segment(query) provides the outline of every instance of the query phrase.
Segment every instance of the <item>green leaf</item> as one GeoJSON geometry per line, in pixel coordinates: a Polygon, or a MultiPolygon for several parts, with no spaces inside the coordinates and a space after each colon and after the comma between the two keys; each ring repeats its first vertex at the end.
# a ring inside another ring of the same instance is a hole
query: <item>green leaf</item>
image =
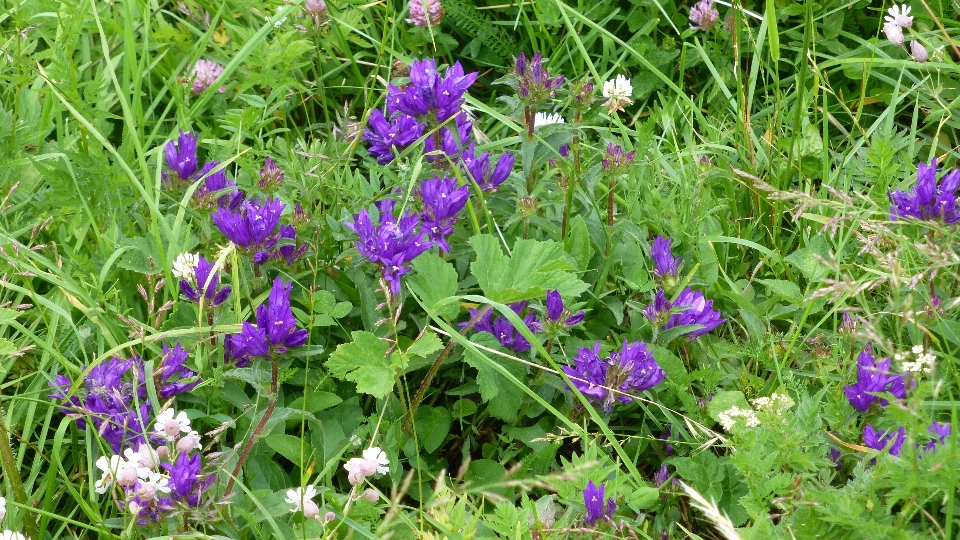
{"type": "Polygon", "coordinates": [[[434,332],[427,332],[422,336],[407,349],[404,354],[409,357],[414,356],[425,358],[431,354],[440,350],[443,348],[443,344],[434,332]]]}
{"type": "Polygon", "coordinates": [[[783,259],[793,264],[801,271],[808,280],[813,281],[818,281],[827,274],[828,268],[818,259],[822,258],[826,259],[829,254],[829,247],[826,240],[819,236],[815,236],[806,247],[798,250],[783,259]]]}
{"type": "Polygon", "coordinates": [[[19,350],[15,344],[4,338],[0,338],[0,356],[5,357],[14,354],[19,350]]]}
{"type": "Polygon", "coordinates": [[[798,305],[803,303],[803,297],[799,286],[795,283],[790,281],[773,279],[760,279],[759,282],[764,284],[772,293],[792,304],[798,305]]]}
{"type": "Polygon", "coordinates": [[[452,263],[447,262],[437,255],[432,253],[425,253],[413,261],[414,274],[405,277],[405,280],[423,303],[423,307],[446,319],[453,319],[459,312],[459,305],[454,298],[458,289],[458,275],[452,263]]]}
{"type": "Polygon", "coordinates": [[[331,292],[324,290],[320,290],[315,293],[313,304],[313,327],[333,326],[336,320],[349,314],[353,307],[350,302],[337,302],[335,297],[331,292]]]}
{"type": "Polygon", "coordinates": [[[632,508],[635,508],[641,510],[652,507],[656,503],[659,498],[660,494],[658,489],[648,486],[644,486],[631,493],[629,497],[629,502],[632,508]]]}
{"type": "Polygon", "coordinates": [[[371,333],[363,331],[356,331],[352,333],[353,342],[339,345],[326,362],[326,366],[334,376],[343,379],[357,383],[358,392],[369,394],[380,399],[387,396],[393,389],[397,364],[395,355],[387,355],[389,345],[371,333]]]}
{"type": "MultiPolygon", "coordinates": [[[[496,369],[493,364],[499,364],[523,383],[525,376],[525,370],[521,364],[492,355],[478,355],[466,349],[464,361],[478,371],[477,381],[482,401],[491,403],[491,414],[498,418],[508,421],[516,420],[524,395],[523,391],[496,369]]],[[[470,339],[475,343],[492,348],[497,348],[499,344],[495,337],[488,333],[477,333],[470,339]]]]}
{"type": "Polygon", "coordinates": [[[307,412],[314,413],[340,404],[343,400],[335,394],[329,392],[317,391],[311,391],[306,393],[303,397],[297,399],[288,404],[288,408],[305,410],[307,412]]]}
{"type": "Polygon", "coordinates": [[[438,449],[445,439],[451,427],[452,419],[450,412],[445,407],[435,407],[424,405],[418,408],[415,419],[415,425],[417,433],[417,437],[421,447],[428,453],[432,453],[438,449]]]}
{"type": "Polygon", "coordinates": [[[310,449],[307,445],[303,447],[304,456],[301,456],[301,438],[295,436],[279,433],[266,436],[264,440],[268,446],[288,460],[295,464],[301,463],[301,459],[309,459],[310,455],[310,449]]]}
{"type": "Polygon", "coordinates": [[[586,271],[592,256],[592,246],[591,241],[587,227],[582,215],[577,214],[571,221],[569,232],[564,244],[565,251],[573,258],[579,271],[586,271]]]}
{"type": "Polygon", "coordinates": [[[14,310],[3,308],[0,311],[0,325],[6,324],[15,319],[21,314],[21,312],[14,310]]]}
{"type": "Polygon", "coordinates": [[[495,302],[508,303],[544,296],[547,290],[557,289],[564,297],[574,298],[589,288],[588,284],[579,279],[574,272],[575,268],[568,260],[562,246],[558,242],[521,239],[514,244],[512,257],[506,256],[501,250],[498,239],[489,235],[478,235],[471,238],[470,242],[477,254],[477,260],[471,264],[471,269],[485,295],[495,302]]]}

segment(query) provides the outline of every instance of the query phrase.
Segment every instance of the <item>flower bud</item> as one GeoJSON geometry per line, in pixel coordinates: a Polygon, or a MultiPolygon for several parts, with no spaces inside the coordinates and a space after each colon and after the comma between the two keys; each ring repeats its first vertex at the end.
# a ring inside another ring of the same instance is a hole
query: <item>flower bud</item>
{"type": "Polygon", "coordinates": [[[329,523],[330,522],[334,521],[336,517],[335,513],[333,511],[329,511],[324,515],[324,520],[329,523]]]}
{"type": "Polygon", "coordinates": [[[375,489],[369,488],[362,493],[363,498],[372,503],[376,502],[380,499],[380,495],[375,489]]]}
{"type": "Polygon", "coordinates": [[[192,431],[181,438],[176,444],[177,453],[183,453],[192,451],[201,447],[199,434],[195,431],[192,431]]]}
{"type": "Polygon", "coordinates": [[[319,506],[313,501],[308,499],[303,501],[303,514],[305,518],[312,519],[316,519],[319,515],[319,506]]]}

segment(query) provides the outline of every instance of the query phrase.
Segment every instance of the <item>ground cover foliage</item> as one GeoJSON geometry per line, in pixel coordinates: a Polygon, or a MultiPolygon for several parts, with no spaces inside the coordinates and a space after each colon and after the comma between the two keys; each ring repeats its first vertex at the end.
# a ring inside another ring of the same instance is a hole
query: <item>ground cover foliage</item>
{"type": "Polygon", "coordinates": [[[84,1],[6,0],[0,16],[0,351],[1,528],[4,538],[924,538],[956,538],[958,358],[957,151],[957,4],[919,0],[900,6],[867,1],[697,3],[665,1],[567,2],[291,0],[84,1]]]}

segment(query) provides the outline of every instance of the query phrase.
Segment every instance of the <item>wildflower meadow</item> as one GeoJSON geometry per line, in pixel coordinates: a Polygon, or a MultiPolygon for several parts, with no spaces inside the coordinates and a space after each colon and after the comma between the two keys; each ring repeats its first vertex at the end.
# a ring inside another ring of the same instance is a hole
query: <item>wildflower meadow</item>
{"type": "Polygon", "coordinates": [[[3,0],[0,22],[0,539],[650,539],[960,539],[960,204],[960,3],[943,0],[696,0],[3,0]]]}

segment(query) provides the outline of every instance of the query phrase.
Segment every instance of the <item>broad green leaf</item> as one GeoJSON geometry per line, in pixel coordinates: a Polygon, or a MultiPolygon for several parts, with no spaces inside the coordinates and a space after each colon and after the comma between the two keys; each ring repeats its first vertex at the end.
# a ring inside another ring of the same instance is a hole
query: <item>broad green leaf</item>
{"type": "Polygon", "coordinates": [[[659,498],[660,494],[658,489],[650,486],[644,486],[631,493],[629,499],[631,506],[641,510],[652,507],[656,503],[659,498]]]}
{"type": "Polygon", "coordinates": [[[752,408],[748,403],[743,393],[739,391],[723,391],[716,394],[710,402],[708,406],[708,411],[710,415],[714,420],[719,421],[719,414],[728,410],[735,406],[747,410],[752,410],[752,408]]]}
{"type": "Polygon", "coordinates": [[[803,304],[802,293],[796,283],[790,281],[773,279],[760,279],[759,282],[764,284],[767,288],[777,296],[795,305],[803,304]]]}
{"type": "Polygon", "coordinates": [[[488,235],[476,235],[470,241],[477,254],[477,260],[471,264],[471,269],[486,297],[496,302],[509,303],[544,296],[547,290],[557,289],[565,297],[574,298],[590,287],[576,276],[574,266],[568,261],[562,245],[554,241],[518,240],[514,245],[511,258],[502,253],[498,238],[488,235]]]}
{"type": "Polygon", "coordinates": [[[452,264],[433,253],[425,253],[413,261],[412,265],[415,271],[412,275],[406,276],[405,280],[423,303],[424,307],[447,319],[453,319],[459,312],[459,304],[454,300],[448,300],[456,295],[458,287],[458,275],[452,264]]]}
{"type": "Polygon", "coordinates": [[[275,433],[264,438],[264,440],[269,447],[291,462],[297,464],[301,463],[301,458],[305,460],[309,460],[311,450],[307,444],[303,448],[303,456],[301,456],[301,438],[295,436],[279,433],[275,433]]]}
{"type": "Polygon", "coordinates": [[[451,427],[452,419],[450,412],[445,407],[435,407],[424,405],[419,407],[416,413],[415,424],[417,433],[417,437],[421,447],[428,453],[432,453],[438,449],[445,439],[451,427]]]}
{"type": "Polygon", "coordinates": [[[409,347],[404,353],[407,357],[414,356],[425,358],[429,355],[442,349],[443,345],[441,341],[434,332],[427,332],[409,347]]]}
{"type": "Polygon", "coordinates": [[[357,390],[362,393],[370,394],[378,398],[382,398],[388,395],[393,389],[397,365],[395,355],[387,355],[389,345],[371,333],[363,331],[356,331],[352,333],[353,342],[339,345],[326,362],[326,366],[334,376],[343,379],[357,383],[357,390]]]}
{"type": "Polygon", "coordinates": [[[573,258],[579,271],[586,271],[592,256],[592,248],[590,236],[585,222],[582,216],[578,214],[571,220],[569,232],[564,244],[565,251],[573,258]]]}
{"type": "Polygon", "coordinates": [[[334,325],[336,320],[345,316],[350,312],[353,306],[350,302],[337,302],[335,296],[328,291],[320,290],[315,293],[313,301],[313,326],[317,327],[330,326],[334,325]]]}
{"type": "Polygon", "coordinates": [[[304,396],[291,402],[288,407],[294,409],[301,409],[307,412],[314,413],[340,404],[343,400],[335,394],[329,392],[317,391],[308,391],[304,396]]]}
{"type": "Polygon", "coordinates": [[[827,274],[828,268],[818,258],[827,258],[829,254],[829,247],[826,240],[819,236],[815,236],[808,242],[807,246],[794,252],[783,259],[793,264],[801,271],[808,280],[813,281],[817,281],[827,274]]]}

